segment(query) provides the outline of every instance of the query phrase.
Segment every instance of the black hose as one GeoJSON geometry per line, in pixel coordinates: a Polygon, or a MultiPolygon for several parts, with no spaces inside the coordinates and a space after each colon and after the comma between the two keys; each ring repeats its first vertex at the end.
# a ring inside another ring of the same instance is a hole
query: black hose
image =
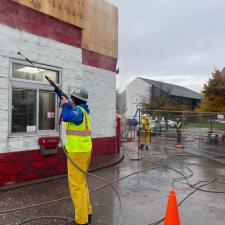
{"type": "MultiPolygon", "coordinates": [[[[196,187],[196,184],[190,184],[188,180],[192,175],[193,177],[193,171],[189,170],[191,169],[187,167],[186,168],[192,173],[186,176],[182,173],[180,171],[168,166],[168,164],[179,160],[174,160],[170,161],[167,161],[166,163],[162,164],[154,162],[151,163],[158,165],[157,166],[148,168],[141,170],[137,171],[126,176],[120,178],[111,182],[106,181],[108,182],[106,184],[90,190],[90,192],[99,190],[113,184],[136,174],[141,173],[146,171],[163,167],[167,168],[176,172],[177,173],[178,173],[183,177],[178,178],[174,178],[174,181],[172,182],[177,182],[178,180],[185,179],[186,183],[183,183],[195,189],[195,191],[194,192],[198,190],[201,191],[208,191],[200,188],[207,185],[196,187]]],[[[0,214],[13,212],[16,211],[39,206],[49,204],[60,201],[65,200],[70,198],[71,197],[67,197],[59,199],[58,199],[51,201],[34,205],[26,207],[23,207],[15,209],[8,210],[0,212],[0,214]]],[[[209,192],[214,193],[223,193],[225,192],[211,191],[209,192]]],[[[218,183],[222,183],[224,184],[225,182],[221,181],[218,181],[218,183]]],[[[206,181],[201,181],[197,183],[205,182],[206,181]]],[[[215,180],[214,178],[214,182],[216,182],[215,180]]],[[[36,219],[34,218],[34,220],[38,220],[36,219]]],[[[154,223],[152,224],[157,224],[155,223],[154,223]]],[[[197,163],[196,165],[198,165],[197,163]]],[[[92,173],[91,175],[93,175],[92,173]]]]}
{"type": "MultiPolygon", "coordinates": [[[[182,205],[185,200],[186,200],[197,191],[200,189],[198,188],[202,188],[200,187],[206,186],[214,182],[214,179],[210,180],[212,181],[207,181],[207,183],[195,188],[195,190],[194,190],[190,193],[183,199],[179,202],[178,207],[182,205]]],[[[165,220],[165,217],[162,218],[157,221],[150,224],[147,225],[157,225],[161,223],[165,220]]],[[[206,181],[202,181],[200,182],[204,182],[206,181]]]]}

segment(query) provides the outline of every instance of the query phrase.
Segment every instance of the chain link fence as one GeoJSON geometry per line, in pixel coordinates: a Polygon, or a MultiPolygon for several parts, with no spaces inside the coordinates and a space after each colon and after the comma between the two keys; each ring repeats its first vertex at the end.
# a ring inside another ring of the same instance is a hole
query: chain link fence
{"type": "Polygon", "coordinates": [[[120,121],[121,137],[121,142],[131,142],[136,140],[137,136],[138,124],[138,120],[137,120],[133,118],[128,118],[122,117],[120,121]]]}
{"type": "MultiPolygon", "coordinates": [[[[151,133],[151,145],[165,146],[174,148],[176,146],[177,142],[176,121],[178,117],[182,123],[182,138],[181,143],[187,148],[194,151],[209,151],[213,153],[225,153],[225,113],[197,113],[191,112],[169,111],[163,111],[149,111],[147,114],[152,126],[151,133]]],[[[132,118],[127,118],[123,117],[121,120],[121,141],[137,141],[140,128],[139,121],[139,116],[136,112],[136,115],[132,118]]]]}

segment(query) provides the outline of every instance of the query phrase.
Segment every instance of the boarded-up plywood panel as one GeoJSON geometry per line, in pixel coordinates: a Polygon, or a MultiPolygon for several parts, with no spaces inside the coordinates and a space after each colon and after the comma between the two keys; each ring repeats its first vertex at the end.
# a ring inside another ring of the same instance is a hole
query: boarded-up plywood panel
{"type": "Polygon", "coordinates": [[[110,4],[103,0],[11,0],[13,1],[39,11],[63,21],[79,27],[83,29],[83,34],[82,47],[91,51],[115,58],[118,58],[118,9],[110,4]]]}
{"type": "Polygon", "coordinates": [[[83,39],[82,44],[83,48],[115,58],[118,58],[118,9],[110,4],[102,0],[86,0],[85,3],[84,22],[83,39]]]}
{"type": "Polygon", "coordinates": [[[54,17],[65,22],[72,24],[81,28],[83,28],[84,24],[84,18],[83,14],[84,12],[85,0],[13,0],[13,1],[21,4],[31,8],[37,10],[54,17]]]}

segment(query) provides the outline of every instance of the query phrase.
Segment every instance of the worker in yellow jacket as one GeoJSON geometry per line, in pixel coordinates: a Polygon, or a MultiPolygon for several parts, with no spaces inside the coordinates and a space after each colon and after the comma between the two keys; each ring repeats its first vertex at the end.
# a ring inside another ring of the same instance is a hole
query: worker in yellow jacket
{"type": "Polygon", "coordinates": [[[92,215],[92,207],[90,201],[88,186],[86,178],[86,174],[83,172],[88,170],[91,157],[92,146],[91,133],[92,129],[90,119],[90,111],[87,104],[88,97],[88,93],[82,88],[76,88],[71,96],[71,103],[64,97],[61,98],[62,115],[62,119],[65,123],[66,133],[66,148],[69,157],[67,165],[68,165],[68,179],[71,196],[74,205],[75,211],[75,220],[76,224],[81,225],[86,225],[90,224],[92,215]],[[73,162],[80,167],[83,171],[80,170],[73,165],[73,162]]]}
{"type": "Polygon", "coordinates": [[[148,150],[148,146],[151,141],[151,130],[152,126],[146,114],[143,114],[141,117],[141,126],[142,124],[140,135],[140,149],[146,148],[146,150],[148,150]]]}

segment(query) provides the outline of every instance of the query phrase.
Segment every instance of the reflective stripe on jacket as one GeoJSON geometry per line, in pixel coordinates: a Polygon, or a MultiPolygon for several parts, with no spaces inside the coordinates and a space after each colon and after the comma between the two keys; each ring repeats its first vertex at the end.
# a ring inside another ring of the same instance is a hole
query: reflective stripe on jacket
{"type": "Polygon", "coordinates": [[[78,106],[82,111],[83,113],[83,121],[80,125],[76,125],[76,124],[72,122],[68,122],[65,124],[66,128],[66,135],[67,133],[66,142],[66,148],[68,152],[91,152],[92,148],[91,131],[92,131],[90,119],[90,116],[82,107],[78,106]]]}
{"type": "Polygon", "coordinates": [[[180,132],[182,127],[182,123],[181,122],[177,122],[176,125],[176,131],[179,132],[180,132]]]}

